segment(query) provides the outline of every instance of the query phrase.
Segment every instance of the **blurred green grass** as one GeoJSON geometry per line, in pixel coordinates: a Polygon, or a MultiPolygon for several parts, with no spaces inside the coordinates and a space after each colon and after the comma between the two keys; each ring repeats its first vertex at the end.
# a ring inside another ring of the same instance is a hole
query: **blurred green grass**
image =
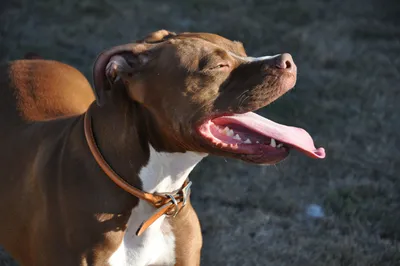
{"type": "MultiPolygon", "coordinates": [[[[90,69],[95,56],[103,49],[140,38],[152,31],[164,28],[174,31],[201,31],[212,32],[243,42],[249,54],[254,56],[291,52],[299,69],[298,82],[296,88],[274,103],[259,112],[278,122],[306,128],[314,138],[317,146],[325,146],[328,158],[321,161],[312,160],[294,152],[289,159],[275,167],[258,167],[231,160],[209,157],[193,171],[193,202],[201,220],[204,237],[202,265],[283,265],[309,266],[328,265],[393,266],[400,265],[400,162],[400,109],[397,105],[400,101],[400,3],[396,1],[353,0],[349,1],[315,0],[280,1],[244,0],[190,0],[186,1],[104,0],[38,0],[3,0],[0,4],[0,61],[19,59],[25,52],[34,51],[48,58],[60,60],[78,68],[90,78],[90,69]],[[304,209],[311,203],[322,205],[326,216],[320,219],[314,219],[307,216],[304,209]]],[[[12,265],[6,255],[0,255],[0,265],[12,265]]]]}

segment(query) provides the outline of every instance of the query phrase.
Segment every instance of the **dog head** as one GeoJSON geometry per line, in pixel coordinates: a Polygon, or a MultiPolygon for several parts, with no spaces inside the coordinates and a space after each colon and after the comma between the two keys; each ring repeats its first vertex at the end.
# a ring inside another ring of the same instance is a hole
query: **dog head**
{"type": "Polygon", "coordinates": [[[277,124],[252,112],[271,103],[292,88],[296,82],[297,69],[292,57],[288,54],[256,58],[248,57],[242,44],[211,33],[185,33],[177,34],[163,30],[152,33],[144,39],[135,43],[115,47],[100,54],[94,65],[94,87],[98,105],[106,105],[116,90],[124,90],[128,101],[143,106],[150,114],[157,126],[157,130],[180,150],[194,151],[237,158],[250,162],[262,164],[276,163],[287,157],[290,149],[295,148],[314,158],[321,158],[325,156],[323,148],[316,149],[311,138],[307,132],[301,129],[277,124]]]}

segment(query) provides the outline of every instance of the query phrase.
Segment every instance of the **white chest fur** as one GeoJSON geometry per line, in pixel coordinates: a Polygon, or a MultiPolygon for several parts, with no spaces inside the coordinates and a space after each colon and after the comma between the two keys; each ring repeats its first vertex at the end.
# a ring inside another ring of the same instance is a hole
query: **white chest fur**
{"type": "MultiPolygon", "coordinates": [[[[140,200],[139,204],[132,211],[124,238],[120,246],[108,261],[111,266],[126,266],[175,265],[175,238],[170,226],[164,216],[154,223],[140,236],[135,235],[137,229],[142,222],[154,213],[155,209],[146,202],[140,200]]],[[[206,155],[191,152],[181,153],[157,153],[150,145],[150,158],[148,164],[142,168],[139,175],[143,185],[143,190],[150,193],[157,192],[171,192],[180,188],[189,174],[196,165],[206,155]]]]}

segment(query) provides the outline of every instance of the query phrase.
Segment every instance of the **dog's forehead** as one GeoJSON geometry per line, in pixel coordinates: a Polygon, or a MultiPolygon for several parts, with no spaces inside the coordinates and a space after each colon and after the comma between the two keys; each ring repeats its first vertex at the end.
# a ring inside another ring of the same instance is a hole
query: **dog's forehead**
{"type": "Polygon", "coordinates": [[[211,47],[217,46],[235,54],[242,56],[246,56],[246,52],[242,43],[238,41],[232,41],[216,34],[208,33],[182,33],[172,37],[171,39],[179,40],[183,40],[187,43],[190,43],[194,45],[205,46],[209,45],[211,47]]]}

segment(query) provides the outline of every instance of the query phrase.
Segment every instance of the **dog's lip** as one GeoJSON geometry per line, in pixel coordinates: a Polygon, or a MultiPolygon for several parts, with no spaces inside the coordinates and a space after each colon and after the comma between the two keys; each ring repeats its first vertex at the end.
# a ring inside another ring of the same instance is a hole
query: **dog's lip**
{"type": "Polygon", "coordinates": [[[215,146],[223,149],[228,148],[234,153],[241,153],[252,154],[257,153],[260,149],[268,153],[273,152],[281,152],[269,148],[265,151],[264,139],[273,139],[283,144],[286,149],[293,148],[313,158],[317,158],[321,159],[325,157],[325,152],[324,148],[315,148],[313,140],[307,131],[303,129],[279,124],[256,114],[252,112],[246,112],[248,113],[214,116],[208,119],[199,126],[197,130],[202,137],[215,146]],[[229,142],[224,143],[224,139],[217,139],[221,136],[215,136],[215,129],[212,133],[212,126],[216,126],[238,125],[253,133],[255,139],[260,140],[260,143],[255,145],[240,145],[228,147],[224,144],[233,144],[229,142]]]}
{"type": "Polygon", "coordinates": [[[206,143],[206,144],[211,146],[210,154],[216,149],[216,154],[221,154],[223,151],[225,156],[229,156],[253,163],[260,164],[274,164],[279,162],[286,158],[289,154],[290,148],[287,146],[283,146],[278,148],[270,146],[271,139],[259,135],[252,132],[236,132],[242,135],[244,134],[254,142],[250,144],[245,142],[247,138],[240,141],[225,136],[221,133],[216,132],[218,130],[215,125],[211,120],[207,120],[202,126],[198,127],[197,132],[206,143]],[[257,144],[256,142],[257,137],[261,141],[257,144]]]}

